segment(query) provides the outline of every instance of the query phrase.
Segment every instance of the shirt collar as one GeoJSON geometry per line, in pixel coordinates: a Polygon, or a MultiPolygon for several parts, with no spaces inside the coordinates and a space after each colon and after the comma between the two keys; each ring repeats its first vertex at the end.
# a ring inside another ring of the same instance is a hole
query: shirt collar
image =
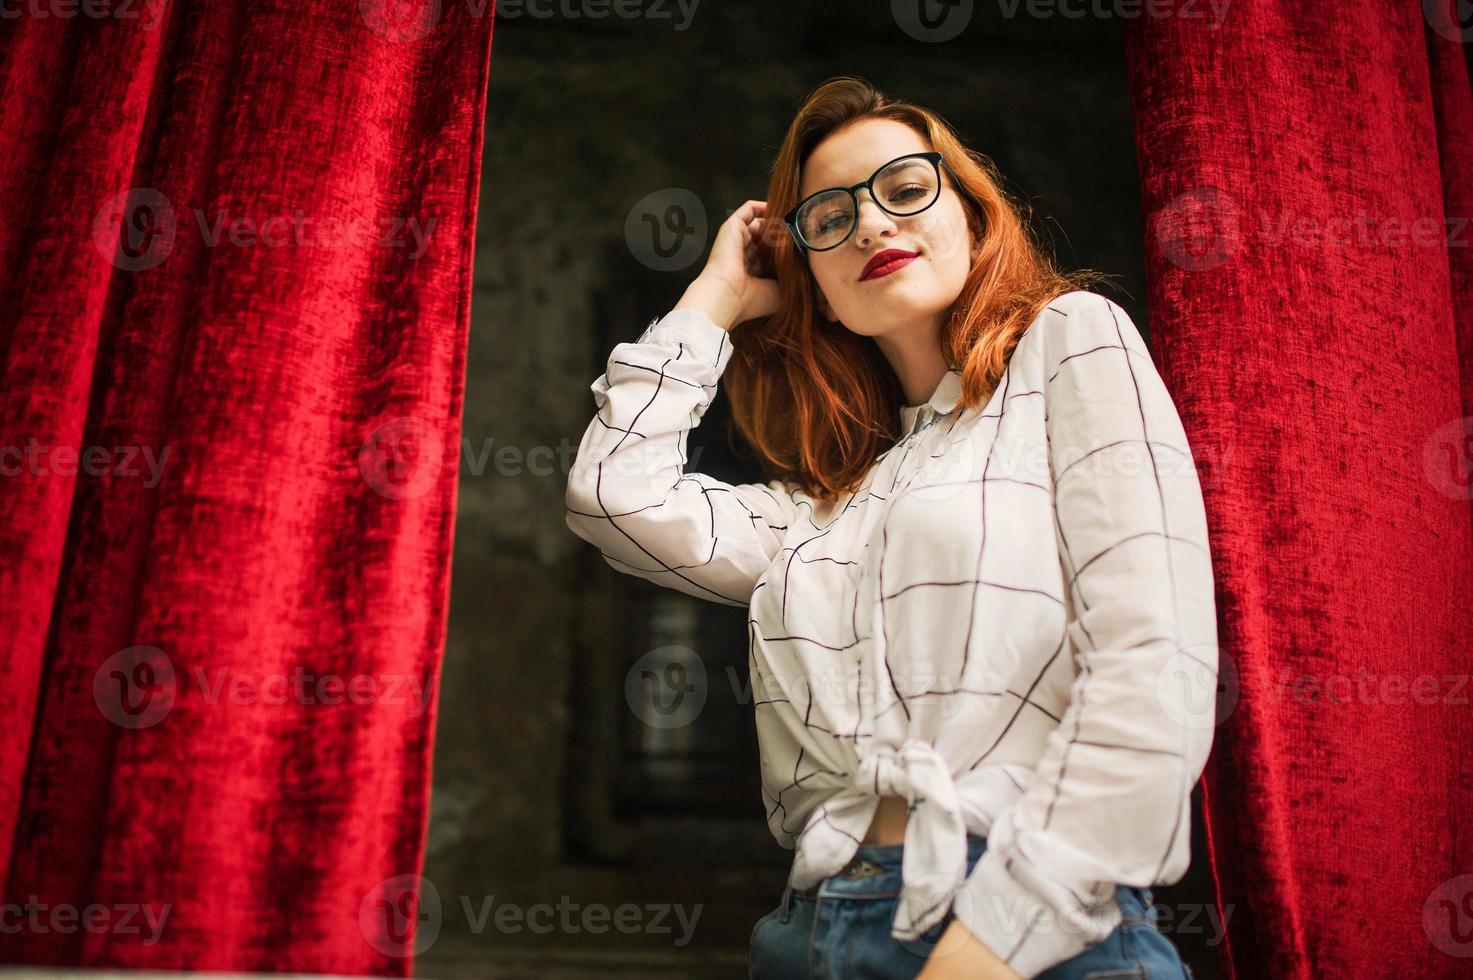
{"type": "Polygon", "coordinates": [[[932,417],[950,412],[959,401],[961,390],[961,375],[958,369],[949,369],[943,376],[926,403],[916,406],[902,405],[900,411],[901,431],[907,434],[930,421],[932,417]]]}

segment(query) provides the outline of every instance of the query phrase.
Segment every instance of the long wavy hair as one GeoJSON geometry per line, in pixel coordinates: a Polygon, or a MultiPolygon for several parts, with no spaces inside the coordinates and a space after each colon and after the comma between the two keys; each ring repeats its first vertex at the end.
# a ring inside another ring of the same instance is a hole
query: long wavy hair
{"type": "Polygon", "coordinates": [[[797,202],[802,165],[824,137],[865,117],[891,119],[909,125],[944,155],[952,177],[969,193],[961,195],[968,223],[981,246],[941,334],[943,353],[949,367],[962,372],[961,403],[969,409],[984,405],[1001,379],[1020,336],[1046,305],[1060,295],[1107,278],[1092,270],[1061,273],[1028,230],[1027,207],[1002,190],[1002,179],[990,158],[963,145],[945,121],[925,108],[886,95],[860,77],[842,75],[824,82],[805,99],[788,130],[774,162],[768,194],[763,239],[769,247],[781,298],[779,312],[738,325],[733,336],[733,354],[723,376],[735,427],[754,449],[767,474],[801,486],[816,499],[827,501],[857,489],[878,455],[896,443],[904,394],[891,367],[874,340],[827,320],[820,311],[818,286],[781,220],[797,202]]]}

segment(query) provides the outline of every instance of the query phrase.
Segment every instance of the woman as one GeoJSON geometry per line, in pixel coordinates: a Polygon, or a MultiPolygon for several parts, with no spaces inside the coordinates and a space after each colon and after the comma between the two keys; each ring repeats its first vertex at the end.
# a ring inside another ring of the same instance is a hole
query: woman
{"type": "Polygon", "coordinates": [[[1181,422],[1136,328],[1120,306],[1080,286],[1095,274],[1060,275],[1036,247],[985,157],[966,149],[939,117],[846,76],[821,85],[803,104],[780,149],[766,202],[749,200],[720,227],[707,264],[671,312],[616,349],[593,387],[598,413],[585,432],[567,485],[568,525],[620,570],[716,602],[749,607],[750,662],[768,823],[778,842],[797,852],[780,904],[752,932],[752,976],[1092,977],[1188,975],[1170,942],[1155,928],[1149,886],[1178,882],[1189,864],[1189,797],[1212,742],[1212,700],[1217,662],[1213,583],[1201,491],[1181,422]],[[711,401],[724,370],[735,422],[774,476],[766,483],[731,485],[685,469],[685,438],[711,401]]]}

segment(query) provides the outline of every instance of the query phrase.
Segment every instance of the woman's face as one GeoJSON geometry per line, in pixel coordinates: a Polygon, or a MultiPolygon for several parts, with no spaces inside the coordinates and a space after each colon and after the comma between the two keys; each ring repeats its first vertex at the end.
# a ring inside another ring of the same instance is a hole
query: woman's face
{"type": "MultiPolygon", "coordinates": [[[[932,206],[917,214],[897,217],[879,208],[867,191],[860,190],[857,224],[849,238],[832,250],[807,252],[808,266],[819,288],[822,314],[865,336],[887,336],[916,331],[937,335],[965,283],[978,243],[967,223],[965,209],[950,173],[942,166],[940,196],[932,206]],[[878,277],[863,278],[867,266],[877,254],[891,249],[914,253],[916,257],[905,266],[878,277]]],[[[890,119],[866,118],[829,135],[812,151],[801,172],[799,200],[824,188],[851,186],[868,178],[895,157],[933,149],[921,135],[906,124],[890,119]]]]}

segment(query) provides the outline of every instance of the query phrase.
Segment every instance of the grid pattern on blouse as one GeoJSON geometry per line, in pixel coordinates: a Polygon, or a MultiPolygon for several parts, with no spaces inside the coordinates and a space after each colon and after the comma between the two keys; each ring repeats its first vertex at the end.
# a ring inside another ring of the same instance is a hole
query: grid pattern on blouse
{"type": "Polygon", "coordinates": [[[568,481],[568,524],[617,569],[711,601],[749,607],[750,663],[768,823],[778,842],[797,851],[789,883],[804,888],[843,868],[860,843],[881,794],[909,799],[901,893],[892,934],[912,941],[951,909],[1017,971],[1028,977],[1104,938],[1119,922],[1115,883],[1146,887],[1179,881],[1189,859],[1189,797],[1211,743],[1211,696],[1217,667],[1212,575],[1200,487],[1181,423],[1137,329],[1119,305],[1082,289],[1055,299],[1024,332],[990,401],[978,410],[960,407],[960,374],[948,371],[926,403],[901,409],[901,438],[876,460],[860,489],[827,506],[782,481],[732,485],[686,470],[686,437],[708,406],[731,351],[731,338],[697,310],[677,310],[650,324],[636,342],[617,345],[593,390],[598,413],[587,428],[568,481]],[[965,835],[987,836],[988,848],[970,875],[965,870],[965,835]]]}

